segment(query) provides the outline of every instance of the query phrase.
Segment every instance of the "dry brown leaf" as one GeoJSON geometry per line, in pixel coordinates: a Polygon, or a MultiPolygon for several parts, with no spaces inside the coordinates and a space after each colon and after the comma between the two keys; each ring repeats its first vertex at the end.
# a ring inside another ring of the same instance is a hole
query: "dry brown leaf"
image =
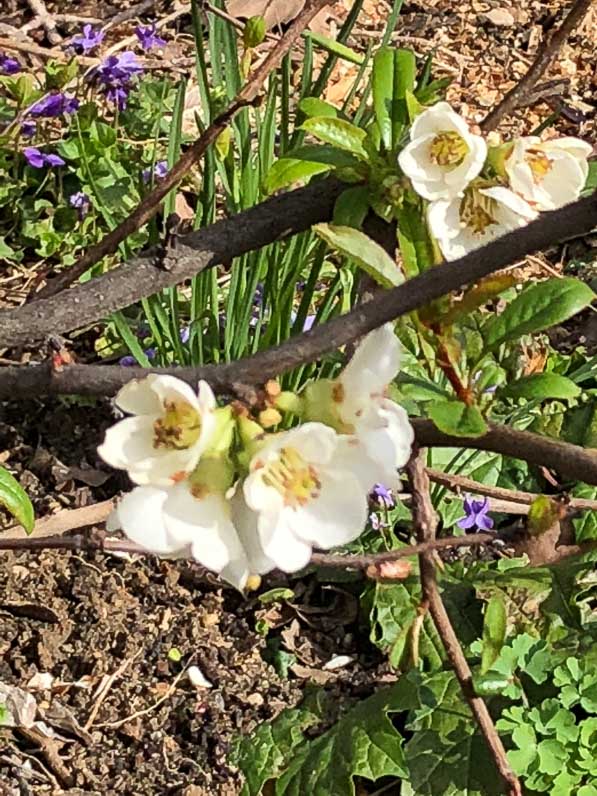
{"type": "Polygon", "coordinates": [[[268,29],[291,22],[302,10],[305,4],[305,0],[229,0],[226,10],[231,16],[236,17],[249,18],[255,16],[263,16],[268,29]]]}

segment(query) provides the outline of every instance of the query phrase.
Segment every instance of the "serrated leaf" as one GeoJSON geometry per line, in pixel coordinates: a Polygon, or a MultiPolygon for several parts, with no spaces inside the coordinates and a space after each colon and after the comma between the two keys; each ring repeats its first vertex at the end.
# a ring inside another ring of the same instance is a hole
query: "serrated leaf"
{"type": "Polygon", "coordinates": [[[483,674],[487,673],[499,656],[506,637],[507,623],[507,613],[505,605],[500,596],[496,595],[491,598],[487,604],[485,612],[483,629],[481,671],[483,674]]]}
{"type": "Polygon", "coordinates": [[[569,277],[560,279],[553,279],[532,285],[513,300],[500,315],[490,320],[485,326],[483,332],[486,350],[491,350],[509,340],[518,340],[521,336],[546,329],[569,318],[590,304],[595,299],[595,294],[588,285],[577,279],[569,277]]]}
{"type": "Polygon", "coordinates": [[[338,148],[352,153],[362,160],[367,161],[368,155],[363,145],[367,132],[345,120],[329,117],[310,117],[302,125],[302,129],[324,142],[338,148]]]}
{"type": "Polygon", "coordinates": [[[28,535],[33,531],[35,520],[33,507],[27,494],[15,478],[10,474],[6,468],[0,466],[0,506],[4,506],[9,512],[25,530],[28,535]]]}
{"type": "Polygon", "coordinates": [[[265,180],[265,188],[266,192],[270,193],[297,182],[306,180],[315,175],[323,173],[330,170],[332,166],[328,164],[302,160],[298,159],[282,158],[274,163],[268,173],[265,180]]]}
{"type": "Polygon", "coordinates": [[[577,398],[583,391],[570,379],[555,373],[542,373],[524,377],[501,388],[498,393],[500,397],[517,398],[523,398],[537,400],[557,399],[562,400],[577,398]]]}
{"type": "Polygon", "coordinates": [[[382,247],[362,232],[354,228],[321,223],[313,226],[314,231],[333,248],[350,257],[370,276],[379,284],[387,288],[401,284],[404,280],[394,261],[382,247]]]}
{"type": "Polygon", "coordinates": [[[354,776],[360,776],[374,782],[384,776],[408,777],[408,771],[406,767],[402,745],[403,739],[388,717],[388,713],[408,710],[412,703],[409,683],[400,682],[395,686],[383,689],[359,703],[342,716],[326,733],[297,750],[288,768],[276,783],[275,796],[330,796],[334,794],[345,796],[355,796],[354,776]]]}
{"type": "Polygon", "coordinates": [[[427,410],[430,418],[440,431],[458,437],[479,437],[487,432],[487,426],[478,408],[474,406],[468,406],[460,401],[452,400],[434,402],[428,406],[427,410]]]}

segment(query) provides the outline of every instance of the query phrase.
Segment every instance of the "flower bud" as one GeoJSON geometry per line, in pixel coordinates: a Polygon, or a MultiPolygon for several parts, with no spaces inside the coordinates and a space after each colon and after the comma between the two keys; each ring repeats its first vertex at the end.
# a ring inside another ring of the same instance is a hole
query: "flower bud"
{"type": "Polygon", "coordinates": [[[262,427],[266,429],[277,425],[282,421],[282,416],[278,410],[270,407],[264,410],[259,413],[259,421],[262,427]]]}
{"type": "Polygon", "coordinates": [[[266,25],[264,17],[260,16],[253,16],[246,21],[243,33],[243,40],[245,48],[253,48],[262,43],[265,38],[266,30],[266,25]]]}

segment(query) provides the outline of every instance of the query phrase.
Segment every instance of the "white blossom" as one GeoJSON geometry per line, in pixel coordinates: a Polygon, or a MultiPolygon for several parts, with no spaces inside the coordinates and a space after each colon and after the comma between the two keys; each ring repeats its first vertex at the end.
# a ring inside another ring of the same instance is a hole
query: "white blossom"
{"type": "Polygon", "coordinates": [[[141,486],[134,489],[120,500],[108,524],[111,529],[121,528],[128,538],[140,545],[145,550],[160,556],[192,558],[242,590],[249,575],[266,573],[274,567],[274,563],[267,559],[260,547],[258,534],[247,535],[244,530],[239,534],[233,522],[233,505],[223,494],[205,493],[200,489],[194,489],[192,483],[187,481],[171,487],[141,486]]]}
{"type": "Polygon", "coordinates": [[[512,151],[505,161],[505,167],[512,189],[538,210],[554,210],[577,199],[585,185],[588,173],[588,158],[592,151],[592,147],[580,139],[568,137],[542,142],[538,136],[518,138],[514,143],[512,151]]]}
{"type": "MultiPolygon", "coordinates": [[[[370,487],[361,481],[360,474],[351,470],[348,452],[353,442],[348,438],[339,436],[332,428],[321,423],[308,422],[296,428],[273,436],[264,444],[250,462],[249,473],[243,484],[243,492],[247,507],[257,514],[256,523],[260,545],[266,557],[286,572],[298,571],[308,563],[313,546],[326,549],[346,544],[358,537],[364,528],[367,516],[367,492],[370,487]]],[[[250,528],[245,531],[245,535],[252,533],[250,528]]]]}
{"type": "Polygon", "coordinates": [[[98,450],[103,459],[113,467],[127,470],[130,477],[137,484],[167,486],[182,480],[195,466],[208,445],[215,428],[215,400],[212,390],[206,382],[199,382],[198,396],[185,382],[172,376],[152,374],[142,380],[134,380],[125,385],[116,396],[115,402],[123,411],[133,415],[117,423],[106,432],[105,440],[98,450]]]}
{"type": "Polygon", "coordinates": [[[446,260],[455,260],[473,250],[483,246],[504,234],[526,224],[538,215],[526,201],[512,191],[502,186],[472,187],[466,190],[463,197],[433,202],[428,207],[427,219],[430,231],[436,240],[446,260]]]}
{"type": "Polygon", "coordinates": [[[455,112],[447,102],[439,102],[423,112],[415,119],[410,132],[410,142],[400,153],[398,160],[401,169],[411,180],[414,190],[421,196],[429,200],[450,199],[460,194],[472,180],[481,173],[487,154],[487,145],[482,137],[471,132],[465,120],[455,112]]]}

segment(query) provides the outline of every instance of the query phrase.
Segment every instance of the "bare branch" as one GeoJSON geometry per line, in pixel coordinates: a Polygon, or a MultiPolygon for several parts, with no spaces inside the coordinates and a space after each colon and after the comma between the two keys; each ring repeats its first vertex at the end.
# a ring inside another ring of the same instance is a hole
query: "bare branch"
{"type": "Polygon", "coordinates": [[[209,126],[185,152],[167,174],[124,221],[94,246],[75,264],[47,285],[44,291],[45,296],[53,295],[71,284],[91,267],[108,255],[113,254],[122,242],[151,219],[157,212],[162,201],[215,141],[238,111],[255,101],[268,75],[280,65],[284,57],[316,14],[321,10],[328,0],[307,0],[303,9],[293,21],[282,37],[243,87],[229,106],[211,122],[209,126]]]}
{"type": "Polygon", "coordinates": [[[509,91],[501,101],[486,117],[480,125],[484,133],[495,129],[503,118],[513,112],[516,107],[527,104],[531,93],[536,83],[547,69],[571,33],[583,18],[591,5],[592,0],[575,0],[567,15],[558,29],[542,43],[531,66],[520,81],[509,91]]]}
{"type": "MultiPolygon", "coordinates": [[[[420,555],[420,571],[423,599],[426,602],[462,691],[475,718],[499,773],[507,787],[509,796],[522,796],[521,786],[508,761],[504,747],[483,699],[475,694],[471,671],[450,621],[439,591],[432,554],[426,551],[420,555]]],[[[429,490],[429,480],[425,470],[423,450],[413,456],[407,468],[411,484],[413,499],[413,515],[419,543],[428,543],[434,541],[437,519],[431,501],[429,490]]]]}

